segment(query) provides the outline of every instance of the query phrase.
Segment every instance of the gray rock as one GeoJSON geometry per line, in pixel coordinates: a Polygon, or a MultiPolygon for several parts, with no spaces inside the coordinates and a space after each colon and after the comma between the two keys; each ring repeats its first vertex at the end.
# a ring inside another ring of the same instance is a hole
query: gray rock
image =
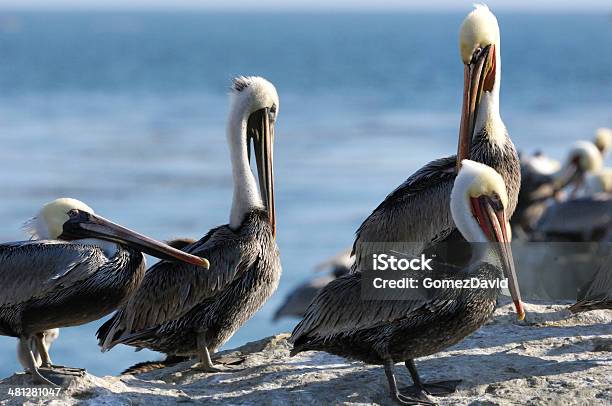
{"type": "MultiPolygon", "coordinates": [[[[518,322],[509,304],[499,308],[490,322],[463,342],[441,353],[416,361],[424,380],[464,379],[458,390],[452,396],[435,398],[439,404],[513,405],[518,404],[543,405],[553,404],[576,405],[612,405],[612,310],[602,310],[571,316],[559,305],[527,304],[527,322],[518,322]]],[[[323,405],[338,404],[374,404],[391,405],[383,368],[350,361],[321,352],[304,353],[292,358],[288,356],[290,345],[285,334],[266,338],[220,354],[222,359],[243,361],[239,372],[208,374],[191,369],[193,360],[135,376],[105,377],[101,378],[89,375],[69,380],[58,396],[15,397],[8,395],[9,388],[33,386],[29,375],[17,374],[0,382],[0,405],[38,404],[51,405],[136,405],[207,404],[256,405],[303,404],[323,405]]],[[[403,385],[411,384],[407,371],[398,366],[398,378],[403,385]]]]}

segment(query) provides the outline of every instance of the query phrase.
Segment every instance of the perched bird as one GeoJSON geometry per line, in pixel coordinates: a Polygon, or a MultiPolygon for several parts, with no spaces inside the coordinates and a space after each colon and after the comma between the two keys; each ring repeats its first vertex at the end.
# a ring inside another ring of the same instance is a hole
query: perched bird
{"type": "Polygon", "coordinates": [[[350,270],[354,262],[354,257],[351,256],[351,249],[349,248],[317,265],[314,269],[318,272],[324,270],[328,270],[328,274],[311,279],[299,285],[288,294],[283,302],[276,311],[272,319],[276,321],[283,317],[303,317],[309,305],[318,292],[331,281],[350,272],[350,270]]]}
{"type": "Polygon", "coordinates": [[[415,256],[443,241],[462,240],[453,221],[450,211],[450,194],[456,174],[456,165],[465,158],[484,163],[500,173],[507,187],[509,200],[506,206],[506,217],[511,218],[517,204],[520,181],[520,167],[517,153],[500,115],[499,106],[499,97],[501,73],[500,33],[496,17],[483,5],[476,5],[462,23],[460,31],[460,52],[464,67],[464,93],[459,138],[458,154],[433,161],[421,168],[390,194],[384,200],[361,225],[357,231],[353,249],[356,259],[355,269],[361,269],[372,260],[372,255],[379,251],[374,243],[393,242],[398,250],[410,256],[415,256]]]}
{"type": "Polygon", "coordinates": [[[563,165],[559,166],[553,161],[539,154],[532,157],[524,157],[521,162],[521,183],[517,207],[514,215],[511,219],[511,224],[516,228],[518,227],[528,235],[534,231],[537,223],[550,204],[550,198],[559,198],[561,191],[568,186],[573,188],[570,196],[575,197],[589,175],[597,172],[601,169],[602,161],[601,155],[593,143],[586,141],[578,141],[571,148],[563,165]]]}
{"type": "Polygon", "coordinates": [[[275,239],[275,223],[273,161],[274,128],[279,108],[279,100],[275,87],[262,77],[236,77],[233,82],[231,94],[231,107],[227,129],[227,137],[230,149],[234,187],[233,200],[229,223],[210,230],[202,239],[184,248],[187,252],[212,259],[212,268],[207,272],[194,272],[193,267],[161,262],[148,270],[141,286],[128,302],[97,331],[100,347],[105,351],[120,343],[140,348],[146,348],[172,355],[197,355],[200,362],[197,367],[205,371],[220,371],[212,362],[210,354],[222,345],[263,305],[276,289],[280,278],[281,268],[279,254],[275,239]],[[255,177],[250,167],[250,149],[253,141],[259,180],[259,193],[255,177]]]}
{"type": "Polygon", "coordinates": [[[90,207],[75,199],[61,198],[46,204],[35,218],[27,224],[35,240],[0,244],[0,335],[18,337],[20,345],[19,354],[22,362],[39,382],[54,384],[39,373],[37,360],[30,343],[35,343],[35,352],[40,355],[42,367],[53,368],[47,349],[44,332],[61,327],[75,326],[99,319],[117,308],[135,291],[144,276],[145,266],[144,252],[157,257],[170,260],[178,259],[200,267],[208,267],[207,260],[177,250],[111,222],[95,214],[90,207]]]}
{"type": "Polygon", "coordinates": [[[553,185],[555,192],[559,191],[568,186],[573,186],[573,190],[570,194],[573,198],[578,191],[584,184],[586,178],[589,173],[597,173],[603,168],[603,158],[600,152],[592,142],[586,141],[577,141],[572,147],[565,163],[561,170],[553,175],[553,185]]]}
{"type": "MultiPolygon", "coordinates": [[[[292,355],[305,351],[323,351],[372,364],[384,365],[392,398],[403,404],[431,402],[427,394],[452,392],[458,381],[433,384],[422,384],[413,359],[430,355],[456,343],[475,331],[489,319],[494,311],[499,289],[477,289],[445,288],[437,289],[424,300],[368,300],[361,297],[364,272],[355,272],[337,279],[326,286],[313,301],[303,319],[295,328],[290,339],[293,344],[292,355]],[[404,360],[417,391],[413,396],[398,391],[393,365],[404,360]]],[[[509,200],[502,176],[489,167],[473,161],[465,160],[452,188],[450,203],[452,216],[460,232],[467,241],[474,243],[473,256],[463,269],[439,263],[433,265],[437,278],[460,280],[471,278],[492,281],[508,277],[508,286],[520,319],[524,318],[524,311],[517,282],[510,245],[511,238],[506,213],[509,200]]],[[[431,276],[431,271],[415,271],[410,276],[422,281],[424,276],[431,276]]]]}

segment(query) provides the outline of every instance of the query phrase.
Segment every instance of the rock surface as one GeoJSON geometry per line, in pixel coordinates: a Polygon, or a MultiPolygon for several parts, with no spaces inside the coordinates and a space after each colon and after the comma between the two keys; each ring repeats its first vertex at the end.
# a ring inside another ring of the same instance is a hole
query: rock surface
{"type": "MultiPolygon", "coordinates": [[[[509,305],[499,308],[491,321],[463,342],[439,354],[416,360],[423,379],[432,381],[463,378],[456,394],[434,398],[441,405],[467,404],[490,405],[528,404],[533,405],[612,405],[612,311],[602,310],[571,316],[562,305],[528,305],[526,322],[518,322],[509,305]]],[[[245,405],[310,404],[320,405],[337,404],[391,404],[385,376],[381,367],[364,365],[320,352],[303,353],[293,358],[288,357],[290,345],[286,340],[289,335],[277,335],[222,353],[223,358],[245,358],[240,372],[208,374],[193,370],[191,361],[136,376],[100,377],[89,375],[74,379],[56,396],[17,397],[8,395],[9,388],[33,387],[29,375],[17,374],[0,382],[0,405],[38,404],[61,405],[83,404],[98,405],[147,405],[193,403],[245,405]]],[[[406,370],[398,365],[397,371],[400,385],[412,384],[406,370]]]]}

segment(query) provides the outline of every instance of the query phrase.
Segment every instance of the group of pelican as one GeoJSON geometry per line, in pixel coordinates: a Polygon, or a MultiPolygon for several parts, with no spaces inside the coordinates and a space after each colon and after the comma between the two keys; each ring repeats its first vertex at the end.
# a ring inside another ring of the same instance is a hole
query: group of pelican
{"type": "Polygon", "coordinates": [[[612,168],[604,168],[604,159],[612,147],[612,129],[601,128],[596,131],[594,139],[576,141],[571,147],[563,165],[539,152],[531,156],[523,157],[521,161],[523,180],[519,197],[519,206],[512,223],[516,233],[526,239],[541,241],[603,241],[612,239],[612,168]]]}
{"type": "Polygon", "coordinates": [[[27,225],[32,240],[0,244],[0,334],[19,338],[18,356],[22,364],[39,382],[53,384],[41,371],[69,373],[76,369],[52,365],[48,349],[59,328],[84,324],[99,319],[116,310],[116,314],[98,331],[101,348],[107,350],[119,343],[173,353],[197,354],[204,370],[216,371],[209,354],[227,341],[236,330],[261,307],[277,288],[281,269],[275,234],[273,163],[274,128],[279,106],[278,96],[273,85],[261,77],[237,77],[233,82],[227,136],[231,154],[234,191],[229,224],[214,228],[198,241],[179,240],[169,243],[179,250],[111,222],[98,215],[86,204],[72,198],[60,198],[45,205],[27,225]],[[144,252],[163,260],[146,272],[144,252]],[[258,182],[250,166],[251,146],[254,151],[258,175],[258,182]]]}
{"type": "MultiPolygon", "coordinates": [[[[33,240],[0,245],[0,334],[20,338],[20,358],[38,381],[49,382],[38,369],[54,369],[47,350],[59,327],[82,324],[116,312],[96,333],[103,352],[119,344],[163,352],[169,357],[198,357],[195,367],[207,372],[233,371],[214,364],[211,356],[275,293],[281,274],[280,256],[276,243],[273,160],[274,129],[280,104],[274,85],[261,77],[237,77],[232,83],[227,131],[234,185],[229,223],[212,229],[199,241],[183,240],[163,244],[105,220],[84,204],[73,199],[60,199],[46,205],[30,223],[33,240]],[[163,259],[145,271],[143,252],[163,259]],[[255,156],[257,176],[251,168],[252,148],[255,156]]],[[[291,334],[292,355],[305,351],[324,351],[384,367],[392,399],[403,404],[432,404],[431,396],[453,392],[459,381],[424,383],[419,376],[414,360],[437,352],[464,339],[485,323],[494,311],[500,289],[439,289],[424,301],[361,299],[361,282],[379,243],[400,247],[402,254],[412,258],[424,253],[436,255],[436,277],[443,279],[481,278],[490,280],[508,278],[508,289],[519,319],[526,317],[511,249],[510,219],[520,203],[522,163],[500,115],[501,48],[498,21],[486,6],[476,5],[461,24],[459,47],[464,70],[464,89],[456,154],[429,162],[388,195],[358,228],[352,249],[325,265],[335,268],[334,275],[311,290],[306,300],[296,297],[302,319],[291,334]],[[410,391],[399,392],[394,364],[404,362],[415,384],[410,391]],[[468,251],[453,252],[449,245],[473,243],[468,251]]],[[[590,169],[585,153],[575,150],[567,166],[551,177],[553,195],[590,169]]]]}

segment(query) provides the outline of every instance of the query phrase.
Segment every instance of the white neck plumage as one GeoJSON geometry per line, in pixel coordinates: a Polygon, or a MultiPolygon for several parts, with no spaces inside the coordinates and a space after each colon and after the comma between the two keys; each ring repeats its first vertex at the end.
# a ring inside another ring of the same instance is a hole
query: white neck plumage
{"type": "Polygon", "coordinates": [[[250,166],[248,156],[247,129],[248,112],[241,105],[236,103],[232,107],[227,127],[227,137],[229,145],[233,179],[233,197],[230,218],[230,227],[234,229],[238,228],[242,223],[246,214],[253,209],[264,207],[257,185],[256,181],[250,166]]]}
{"type": "Polygon", "coordinates": [[[477,134],[485,129],[491,143],[501,148],[504,145],[506,136],[506,128],[500,115],[499,100],[501,76],[501,58],[500,45],[498,41],[495,47],[495,54],[496,62],[495,67],[496,71],[494,84],[491,92],[483,92],[478,110],[474,134],[477,134]]]}
{"type": "Polygon", "coordinates": [[[462,185],[456,185],[451,198],[451,213],[456,226],[464,238],[469,242],[478,242],[480,243],[489,242],[472,213],[470,202],[467,192],[467,188],[462,185]]]}

